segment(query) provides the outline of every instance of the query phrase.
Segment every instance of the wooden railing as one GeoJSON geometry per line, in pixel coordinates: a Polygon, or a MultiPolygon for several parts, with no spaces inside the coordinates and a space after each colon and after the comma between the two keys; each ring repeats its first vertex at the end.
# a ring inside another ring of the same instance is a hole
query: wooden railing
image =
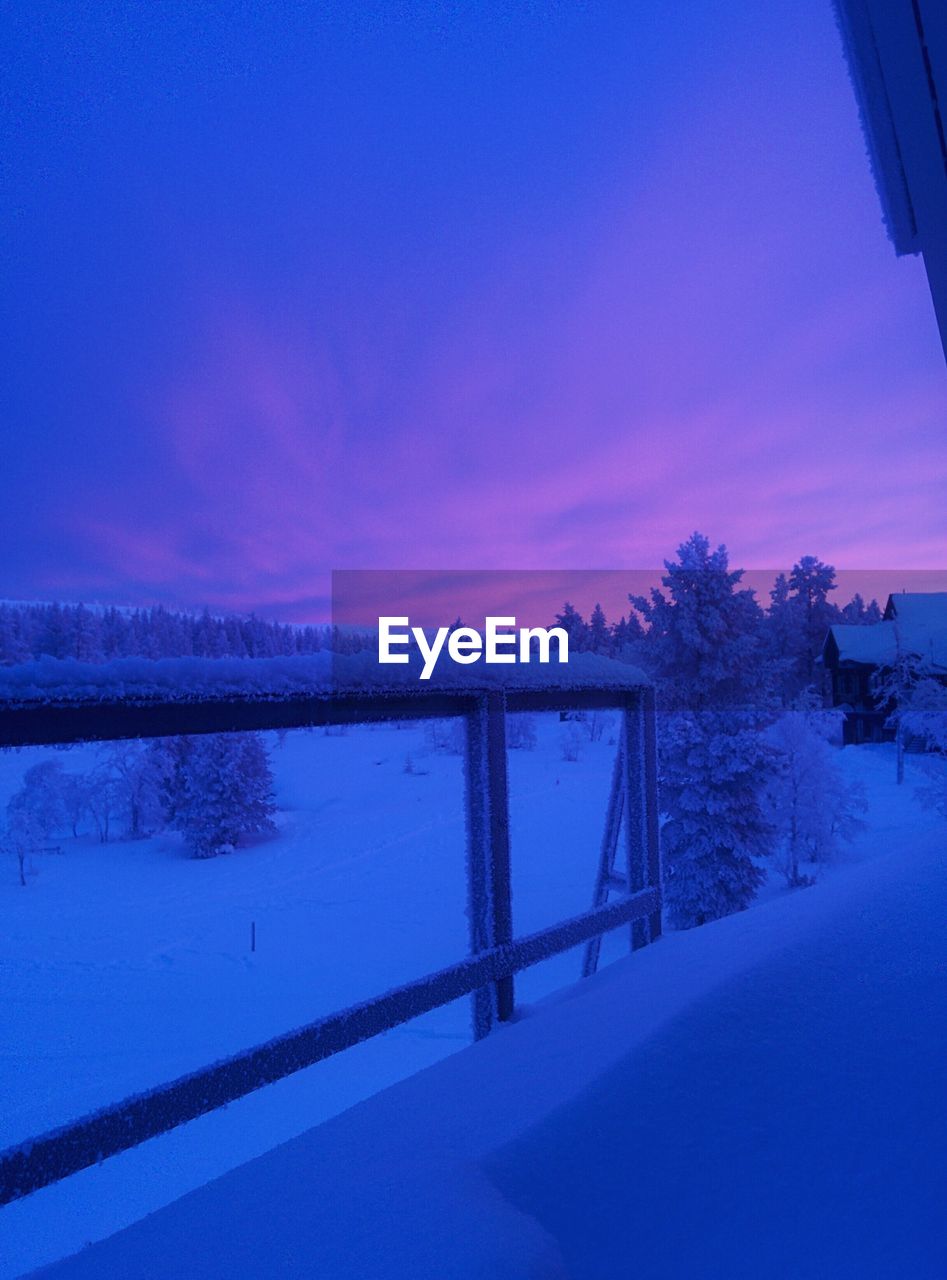
{"type": "Polygon", "coordinates": [[[474,1034],[478,1039],[514,1014],[514,974],[552,956],[629,924],[633,948],[656,939],[662,931],[653,694],[649,688],[620,685],[614,688],[424,691],[387,695],[372,691],[307,698],[202,698],[194,701],[108,702],[0,708],[0,745],[47,745],[86,741],[453,717],[464,717],[466,729],[467,898],[470,954],[452,965],[132,1097],[0,1152],[0,1205],[19,1198],[465,995],[473,997],[474,1034]],[[619,709],[622,723],[618,752],[624,783],[624,826],[631,892],[529,935],[515,937],[512,914],[506,736],[507,712],[619,709]]]}

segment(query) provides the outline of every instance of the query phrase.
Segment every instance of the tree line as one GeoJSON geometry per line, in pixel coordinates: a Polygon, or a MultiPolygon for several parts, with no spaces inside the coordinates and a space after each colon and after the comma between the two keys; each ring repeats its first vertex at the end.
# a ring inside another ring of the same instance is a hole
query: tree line
{"type": "MultiPolygon", "coordinates": [[[[866,602],[858,592],[842,607],[830,597],[837,588],[835,568],[813,556],[803,556],[788,574],[779,573],[769,594],[769,604],[765,609],[757,603],[755,593],[744,589],[742,606],[748,629],[758,631],[762,645],[782,669],[782,695],[791,698],[816,681],[818,660],[828,628],[837,624],[870,625],[882,620],[882,611],[876,599],[866,602]]],[[[635,662],[646,660],[649,652],[646,640],[654,621],[653,610],[662,608],[660,591],[654,591],[647,597],[629,595],[630,611],[610,624],[600,604],[596,602],[587,619],[568,601],[555,617],[555,624],[567,630],[571,652],[591,652],[635,662]]],[[[686,546],[696,551],[698,538],[707,545],[690,571],[695,576],[692,586],[695,602],[701,598],[702,584],[709,605],[720,583],[713,576],[720,566],[710,553],[708,541],[695,534],[686,546]]],[[[736,585],[744,571],[740,570],[732,581],[736,585]]]]}
{"type": "Polygon", "coordinates": [[[160,605],[145,609],[90,608],[83,604],[36,604],[0,603],[0,665],[11,665],[46,657],[99,663],[122,657],[236,657],[261,658],[310,654],[325,650],[341,653],[356,651],[374,642],[357,631],[342,631],[331,625],[292,625],[266,621],[256,616],[212,615],[208,609],[196,614],[169,610],[160,605]]]}

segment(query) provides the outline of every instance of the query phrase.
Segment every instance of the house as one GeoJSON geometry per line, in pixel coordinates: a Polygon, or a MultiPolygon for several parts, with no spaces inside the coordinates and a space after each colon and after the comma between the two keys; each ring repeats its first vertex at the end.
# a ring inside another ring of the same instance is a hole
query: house
{"type": "Polygon", "coordinates": [[[829,628],[823,645],[822,662],[826,677],[826,702],[847,712],[842,732],[844,743],[879,742],[894,736],[885,726],[887,711],[879,705],[872,691],[872,680],[876,672],[892,667],[900,657],[915,658],[919,669],[947,682],[947,592],[929,593],[902,592],[888,597],[882,621],[871,625],[835,625],[829,628]]]}

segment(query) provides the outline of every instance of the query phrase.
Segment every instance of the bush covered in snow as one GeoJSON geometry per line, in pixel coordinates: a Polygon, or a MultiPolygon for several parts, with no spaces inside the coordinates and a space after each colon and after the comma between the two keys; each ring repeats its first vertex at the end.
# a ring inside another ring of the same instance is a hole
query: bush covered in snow
{"type": "Polygon", "coordinates": [[[837,732],[837,714],[804,710],[790,710],[770,727],[766,737],[773,754],[767,789],[769,815],[777,838],[776,855],[777,864],[790,887],[811,883],[813,876],[802,872],[802,863],[825,863],[836,853],[841,843],[849,841],[865,826],[859,816],[868,806],[863,788],[848,781],[840,768],[837,750],[830,745],[830,740],[837,732]]]}

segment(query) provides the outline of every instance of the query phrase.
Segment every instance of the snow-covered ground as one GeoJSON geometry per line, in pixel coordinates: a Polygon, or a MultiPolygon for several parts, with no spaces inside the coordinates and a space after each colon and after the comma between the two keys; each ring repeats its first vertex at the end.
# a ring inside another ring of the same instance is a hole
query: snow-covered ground
{"type": "MultiPolygon", "coordinates": [[[[429,750],[420,727],[290,735],[272,750],[282,812],[279,838],[209,862],[190,862],[170,837],[111,846],[63,840],[63,853],[41,855],[27,889],[19,888],[13,864],[0,873],[4,1016],[0,1049],[2,1146],[457,958],[465,950],[461,761],[429,750]],[[250,922],[256,922],[257,952],[249,953],[250,922]]],[[[594,1084],[615,1139],[616,1175],[595,1190],[594,1204],[609,1204],[618,1224],[628,1208],[604,1194],[626,1166],[637,1168],[670,1121],[661,1108],[620,1109],[623,1088],[601,1074],[675,1015],[710,1020],[714,1045],[731,1043],[744,1083],[776,1077],[790,1088],[790,1066],[824,1085],[832,1073],[791,1046],[794,1024],[807,1025],[808,996],[790,999],[791,975],[823,1000],[851,1001],[833,980],[842,965],[857,990],[873,991],[871,975],[905,980],[944,907],[919,887],[938,874],[943,836],[940,820],[916,807],[911,784],[896,789],[890,749],[865,747],[842,752],[845,769],[863,780],[871,798],[867,831],[815,888],[787,894],[775,881],[753,911],[689,934],[672,936],[586,985],[606,1029],[583,1024],[588,1053],[557,1020],[578,1004],[574,994],[454,1062],[493,1060],[503,1074],[502,1045],[541,1026],[530,1096],[487,1117],[480,1099],[465,1122],[470,1158],[485,1159],[502,1191],[503,1240],[520,1202],[548,1234],[566,1230],[555,1188],[570,1185],[570,1165],[555,1160],[603,1127],[594,1114],[571,1110],[559,1126],[548,1114],[594,1084]],[[787,959],[756,982],[759,1034],[745,1006],[715,1021],[713,990],[783,948],[787,959]],[[850,973],[861,932],[869,971],[850,973]],[[622,1125],[642,1134],[619,1161],[622,1125]],[[770,980],[776,1008],[789,1002],[782,1024],[766,1006],[770,980]],[[896,899],[887,941],[885,903],[896,899]],[[533,1179],[536,1163],[558,1174],[533,1179]],[[560,1067],[544,1084],[551,1056],[560,1067]]],[[[460,1002],[0,1211],[0,1275],[13,1276],[101,1237],[469,1042],[469,1010],[460,1002]]],[[[522,932],[588,906],[613,749],[607,739],[585,745],[578,763],[560,759],[558,722],[543,717],[536,751],[511,753],[516,925],[522,932]]],[[[739,1099],[727,1077],[725,1047],[707,1082],[686,1035],[654,1076],[645,1062],[633,1093],[686,1111],[697,1168],[707,1158],[700,1100],[721,1091],[726,1114],[743,1136],[739,1099]]],[[[575,979],[575,955],[549,962],[519,979],[521,998],[533,1001],[575,979]]],[[[826,1020],[827,1055],[838,1058],[840,1035],[854,1063],[863,1029],[854,1015],[834,1030],[826,1020]]],[[[41,752],[0,755],[0,784],[8,795],[41,752]]],[[[893,1023],[875,1029],[882,1040],[906,1030],[889,994],[880,1009],[893,1023]]],[[[660,1270],[665,1243],[656,1244],[651,1275],[725,1274],[711,1269],[660,1270]]],[[[436,1116],[457,1108],[446,1063],[443,1095],[430,1102],[436,1116]]],[[[566,1254],[597,1218],[575,1213],[566,1254]]],[[[664,1155],[661,1177],[682,1179],[682,1169],[664,1155]]],[[[568,1255],[573,1275],[611,1275],[585,1267],[568,1255]]],[[[68,768],[82,768],[83,747],[63,758],[68,768]]],[[[846,1275],[827,1269],[780,1274],[846,1275]]],[[[618,936],[608,941],[612,957],[624,947],[618,936]]],[[[812,1213],[809,1185],[798,1193],[812,1213]]]]}

